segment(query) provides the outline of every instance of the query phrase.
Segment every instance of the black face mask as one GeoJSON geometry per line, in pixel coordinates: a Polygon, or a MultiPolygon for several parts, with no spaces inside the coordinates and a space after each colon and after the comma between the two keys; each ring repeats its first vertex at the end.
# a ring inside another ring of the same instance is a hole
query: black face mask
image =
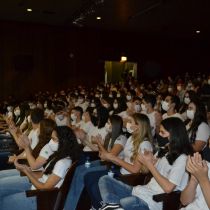
{"type": "Polygon", "coordinates": [[[202,152],[202,158],[207,161],[210,162],[210,149],[208,145],[207,145],[202,152]]]}
{"type": "Polygon", "coordinates": [[[168,145],[169,141],[167,137],[163,137],[158,134],[156,135],[158,146],[161,147],[165,147],[167,143],[168,145]]]}

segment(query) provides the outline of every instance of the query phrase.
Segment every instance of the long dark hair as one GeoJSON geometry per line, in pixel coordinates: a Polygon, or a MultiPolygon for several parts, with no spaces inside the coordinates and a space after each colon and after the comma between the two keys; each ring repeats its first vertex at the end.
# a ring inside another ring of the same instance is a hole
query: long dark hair
{"type": "Polygon", "coordinates": [[[161,124],[170,134],[169,141],[169,149],[167,154],[166,157],[170,165],[172,165],[177,158],[182,154],[184,154],[189,155],[193,153],[193,151],[190,143],[189,140],[185,125],[184,124],[181,119],[173,117],[169,118],[168,118],[162,121],[161,124]]]}
{"type": "Polygon", "coordinates": [[[111,123],[112,127],[112,132],[107,134],[106,139],[105,137],[104,147],[107,149],[111,138],[111,143],[110,145],[112,149],[113,146],[115,141],[122,133],[123,121],[121,117],[117,115],[112,115],[114,116],[110,116],[109,119],[111,123]]]}
{"type": "Polygon", "coordinates": [[[48,163],[50,162],[49,166],[46,169],[44,173],[47,174],[51,174],[56,163],[57,162],[62,159],[68,157],[70,157],[72,161],[73,162],[79,159],[81,151],[81,149],[78,143],[75,135],[73,131],[70,127],[66,126],[58,126],[57,128],[56,126],[57,137],[58,135],[59,143],[58,150],[52,155],[50,157],[48,161],[48,163]]]}
{"type": "Polygon", "coordinates": [[[198,126],[203,122],[207,123],[207,115],[206,110],[204,105],[201,101],[197,100],[192,100],[191,103],[193,103],[196,107],[196,109],[193,120],[192,119],[192,123],[189,129],[188,130],[188,134],[191,133],[190,140],[191,143],[194,143],[196,139],[195,140],[196,136],[196,133],[198,129],[198,126]]]}
{"type": "Polygon", "coordinates": [[[35,157],[33,158],[37,158],[39,154],[41,149],[50,141],[53,130],[55,130],[56,126],[56,125],[55,121],[54,121],[50,119],[43,119],[40,123],[40,128],[39,141],[35,148],[33,149],[32,154],[35,157]]]}
{"type": "Polygon", "coordinates": [[[102,106],[99,106],[97,109],[98,126],[99,129],[104,127],[108,119],[109,115],[108,109],[102,106]]]}

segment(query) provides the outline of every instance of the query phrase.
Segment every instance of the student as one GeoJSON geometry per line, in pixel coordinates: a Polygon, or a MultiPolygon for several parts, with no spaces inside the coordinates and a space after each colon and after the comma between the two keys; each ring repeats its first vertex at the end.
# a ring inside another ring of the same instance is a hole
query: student
{"type": "MultiPolygon", "coordinates": [[[[122,151],[126,143],[127,139],[122,133],[122,125],[123,123],[121,117],[117,116],[118,115],[114,115],[109,118],[109,119],[105,126],[107,130],[107,134],[105,138],[104,147],[102,144],[102,140],[101,138],[97,138],[96,140],[99,147],[99,151],[104,151],[120,157],[122,158],[122,151]]],[[[90,167],[88,168],[85,167],[85,164],[78,166],[75,171],[71,186],[70,185],[70,190],[66,200],[65,209],[70,210],[76,209],[77,204],[81,194],[84,187],[84,177],[88,172],[95,171],[105,174],[107,173],[107,169],[106,165],[101,165],[101,161],[99,160],[95,160],[97,161],[92,161],[90,167]]]]}
{"type": "Polygon", "coordinates": [[[181,199],[180,197],[182,204],[187,207],[181,208],[181,210],[209,210],[210,208],[210,163],[203,160],[202,159],[200,154],[199,153],[195,153],[193,157],[188,156],[187,166],[186,164],[186,169],[191,175],[190,179],[187,185],[181,194],[181,199]]]}
{"type": "MultiPolygon", "coordinates": [[[[31,149],[29,140],[26,135],[23,135],[19,137],[18,143],[21,144],[22,148],[24,148],[24,151],[26,156],[25,157],[28,163],[32,170],[36,170],[41,168],[47,161],[47,160],[51,154],[52,155],[54,151],[53,152],[51,148],[50,150],[49,142],[50,142],[53,130],[55,130],[55,122],[49,119],[45,119],[41,121],[40,126],[39,142],[36,147],[32,151],[31,149]],[[24,141],[25,142],[20,142],[20,138],[24,141]]],[[[18,176],[20,175],[19,171],[15,169],[10,169],[8,170],[4,170],[0,171],[0,179],[5,177],[18,176]]],[[[18,159],[18,156],[16,156],[15,159],[18,159]]]]}
{"type": "Polygon", "coordinates": [[[178,112],[180,104],[180,100],[178,96],[168,95],[164,98],[166,99],[162,102],[162,108],[166,113],[165,112],[162,116],[162,119],[165,119],[171,117],[176,117],[181,119],[182,120],[183,120],[181,115],[178,112]]]}
{"type": "Polygon", "coordinates": [[[188,106],[187,115],[187,116],[189,120],[188,124],[186,126],[190,140],[190,141],[195,152],[200,152],[203,150],[207,143],[208,139],[210,135],[210,129],[207,123],[207,114],[204,106],[201,102],[197,100],[192,100],[188,106]]]}
{"type": "Polygon", "coordinates": [[[28,182],[23,183],[14,181],[13,184],[11,181],[10,183],[6,182],[7,178],[1,179],[0,182],[0,196],[1,210],[13,209],[20,210],[24,209],[33,210],[37,209],[36,202],[36,197],[29,197],[31,198],[26,197],[25,191],[30,189],[50,189],[55,187],[59,188],[62,184],[68,169],[70,168],[72,162],[78,159],[80,154],[80,150],[75,136],[73,132],[69,127],[65,126],[60,126],[62,127],[57,127],[56,132],[57,136],[53,136],[54,141],[57,145],[58,150],[50,157],[45,168],[44,172],[41,177],[37,177],[36,175],[28,166],[20,164],[15,160],[15,165],[17,169],[25,173],[29,179],[28,182]]]}
{"type": "Polygon", "coordinates": [[[148,168],[153,177],[147,185],[141,185],[132,187],[114,179],[108,176],[103,176],[99,181],[99,187],[100,191],[104,204],[101,208],[101,210],[110,209],[116,209],[121,206],[124,210],[140,210],[138,209],[147,210],[162,210],[162,203],[155,202],[152,198],[154,194],[169,193],[175,190],[183,190],[187,184],[188,179],[188,175],[185,169],[187,155],[192,154],[192,149],[188,137],[184,123],[180,119],[176,118],[169,118],[162,121],[160,128],[160,135],[163,137],[168,139],[169,143],[168,149],[169,149],[167,154],[161,157],[157,156],[158,159],[149,152],[139,153],[138,158],[139,162],[144,165],[148,168]]]}
{"type": "MultiPolygon", "coordinates": [[[[119,166],[119,169],[114,171],[116,175],[123,174],[137,173],[139,172],[144,173],[148,171],[138,160],[138,153],[145,150],[153,152],[153,147],[151,143],[152,139],[151,129],[148,117],[144,114],[136,113],[130,119],[126,126],[128,131],[132,134],[127,141],[123,149],[123,159],[111,153],[104,151],[100,151],[100,155],[101,159],[106,161],[111,162],[119,166]]],[[[99,178],[104,175],[97,172],[88,172],[84,178],[86,190],[87,190],[92,202],[92,208],[97,210],[100,206],[100,201],[102,200],[99,192],[98,183],[99,178]]]]}

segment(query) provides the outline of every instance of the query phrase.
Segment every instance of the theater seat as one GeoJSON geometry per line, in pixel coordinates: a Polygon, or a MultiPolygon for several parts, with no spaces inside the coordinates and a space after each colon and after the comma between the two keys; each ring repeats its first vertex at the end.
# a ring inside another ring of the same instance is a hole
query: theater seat
{"type": "Polygon", "coordinates": [[[37,198],[37,210],[63,210],[64,205],[69,189],[73,176],[75,170],[77,165],[77,162],[74,162],[68,171],[65,177],[64,181],[62,185],[59,189],[57,188],[50,189],[44,190],[30,190],[26,191],[26,196],[29,197],[36,196],[37,198]]]}

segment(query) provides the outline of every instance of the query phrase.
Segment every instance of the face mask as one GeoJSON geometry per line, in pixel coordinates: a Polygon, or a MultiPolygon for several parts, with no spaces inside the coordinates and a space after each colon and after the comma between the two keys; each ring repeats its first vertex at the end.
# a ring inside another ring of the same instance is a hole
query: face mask
{"type": "Polygon", "coordinates": [[[113,95],[111,94],[108,95],[110,96],[108,97],[113,98],[113,95]]]}
{"type": "Polygon", "coordinates": [[[187,114],[186,112],[187,116],[187,118],[191,119],[192,121],[194,118],[194,114],[195,114],[193,110],[187,110],[187,114]]]}
{"type": "Polygon", "coordinates": [[[127,123],[126,126],[127,132],[131,134],[135,131],[132,129],[131,128],[132,124],[131,123],[127,123]]]}
{"type": "Polygon", "coordinates": [[[167,137],[162,137],[161,135],[157,134],[157,142],[159,147],[164,147],[167,143],[168,145],[169,141],[167,137]]]}
{"type": "Polygon", "coordinates": [[[54,152],[58,150],[58,142],[55,142],[51,139],[48,144],[51,150],[54,152]]]}
{"type": "Polygon", "coordinates": [[[128,101],[131,100],[131,96],[129,95],[127,95],[126,98],[128,101]]]}
{"type": "Polygon", "coordinates": [[[210,79],[208,79],[208,83],[210,86],[210,79]]]}
{"type": "Polygon", "coordinates": [[[163,101],[162,104],[162,109],[167,112],[169,109],[169,103],[165,101],[163,101]]]}
{"type": "Polygon", "coordinates": [[[97,94],[94,96],[97,98],[101,97],[97,94]]]}
{"type": "Polygon", "coordinates": [[[172,88],[168,88],[168,92],[172,92],[173,89],[172,88]]]}
{"type": "Polygon", "coordinates": [[[118,92],[117,97],[118,98],[122,97],[121,96],[118,92]]]}
{"type": "Polygon", "coordinates": [[[181,86],[177,86],[177,90],[180,91],[181,91],[182,87],[181,86]]]}
{"type": "Polygon", "coordinates": [[[135,112],[140,112],[141,110],[141,106],[138,104],[137,104],[134,106],[135,112]]]}
{"type": "Polygon", "coordinates": [[[85,116],[83,114],[82,118],[82,121],[85,121],[85,116]]]}
{"type": "Polygon", "coordinates": [[[45,103],[44,106],[44,108],[47,108],[47,103],[45,103]]]}
{"type": "Polygon", "coordinates": [[[103,104],[104,107],[108,109],[109,107],[109,105],[107,104],[103,104]]]}
{"type": "Polygon", "coordinates": [[[12,111],[12,107],[10,106],[8,106],[7,109],[8,112],[11,112],[12,111]]]}
{"type": "Polygon", "coordinates": [[[113,106],[114,109],[117,109],[118,107],[118,103],[114,103],[113,106]]]}
{"type": "Polygon", "coordinates": [[[111,127],[110,124],[106,123],[105,125],[106,131],[110,133],[112,130],[110,127],[111,127]]]}
{"type": "Polygon", "coordinates": [[[17,108],[14,112],[14,113],[16,117],[20,116],[20,110],[18,109],[17,108]]]}
{"type": "Polygon", "coordinates": [[[146,108],[145,104],[141,104],[141,107],[142,111],[147,112],[147,108],[146,108]]]}
{"type": "Polygon", "coordinates": [[[190,98],[189,97],[185,97],[184,99],[184,103],[188,105],[190,102],[190,98]]]}
{"type": "Polygon", "coordinates": [[[74,121],[76,121],[77,117],[75,114],[71,114],[71,119],[74,121]]]}
{"type": "Polygon", "coordinates": [[[90,106],[94,108],[95,107],[95,103],[91,103],[90,106]]]}

